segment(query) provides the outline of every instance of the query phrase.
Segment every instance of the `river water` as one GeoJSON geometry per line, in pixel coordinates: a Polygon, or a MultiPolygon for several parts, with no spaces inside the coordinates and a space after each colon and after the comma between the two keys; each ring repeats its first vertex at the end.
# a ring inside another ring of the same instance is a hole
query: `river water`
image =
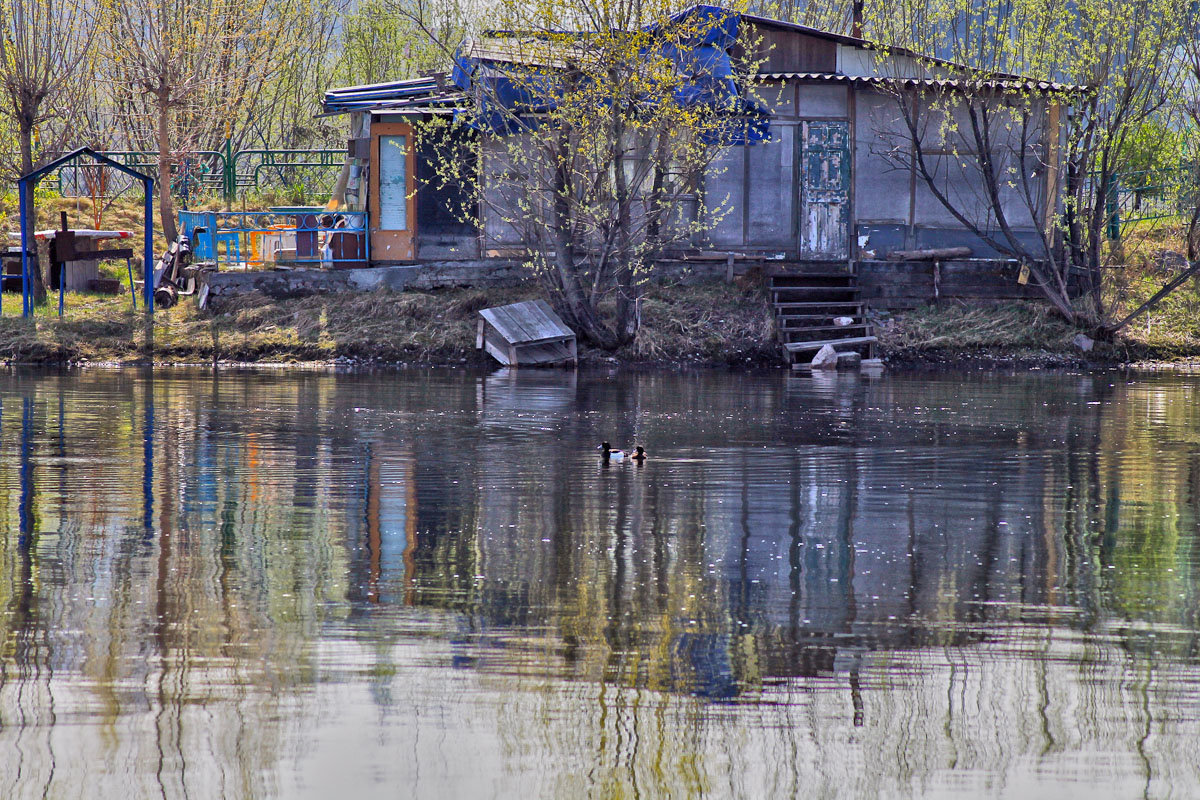
{"type": "Polygon", "coordinates": [[[406,371],[381,373],[91,370],[73,373],[14,371],[0,377],[0,627],[0,796],[6,798],[533,797],[1187,797],[1200,795],[1200,376],[1173,374],[789,374],[406,371]],[[600,463],[597,443],[648,448],[645,465],[600,463]]]}

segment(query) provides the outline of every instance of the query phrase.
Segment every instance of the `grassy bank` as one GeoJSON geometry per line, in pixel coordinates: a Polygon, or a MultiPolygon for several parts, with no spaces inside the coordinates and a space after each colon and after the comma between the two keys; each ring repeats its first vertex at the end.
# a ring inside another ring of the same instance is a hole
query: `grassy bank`
{"type": "Polygon", "coordinates": [[[919,309],[896,315],[883,315],[877,320],[876,331],[883,356],[893,362],[945,362],[970,360],[990,362],[1059,363],[1082,361],[1123,361],[1123,347],[1097,342],[1092,352],[1085,354],[1071,344],[1078,331],[1053,314],[1048,306],[1031,303],[1012,303],[1000,305],[980,306],[948,303],[919,309]]]}
{"type": "MultiPolygon", "coordinates": [[[[474,349],[477,313],[481,308],[544,296],[536,287],[496,291],[470,289],[326,295],[274,301],[249,295],[215,313],[199,311],[191,300],[155,314],[152,359],[161,363],[257,362],[263,363],[338,362],[394,364],[489,364],[490,358],[474,349]]],[[[982,307],[948,303],[875,319],[882,357],[894,363],[1097,365],[1134,362],[1200,360],[1200,299],[1182,296],[1127,330],[1118,343],[1097,342],[1092,352],[1083,353],[1071,343],[1076,332],[1040,303],[1017,303],[982,307]]],[[[585,362],[758,366],[782,364],[769,307],[760,288],[711,283],[654,287],[642,301],[642,328],[635,342],[613,353],[581,346],[581,359],[585,362]]],[[[131,310],[129,297],[70,294],[62,320],[53,301],[38,309],[32,322],[20,318],[20,295],[4,295],[0,331],[0,360],[10,363],[121,363],[146,361],[144,315],[131,310]]]]}
{"type": "Polygon", "coordinates": [[[1144,362],[1200,362],[1200,298],[1181,297],[1123,330],[1115,342],[1095,341],[1090,352],[1081,351],[1072,341],[1080,331],[1066,324],[1046,306],[1027,302],[982,307],[953,304],[927,307],[896,315],[883,315],[876,327],[882,353],[889,361],[945,363],[978,361],[1052,365],[1102,365],[1144,362]]]}
{"type": "MultiPolygon", "coordinates": [[[[476,289],[308,297],[279,301],[250,296],[216,314],[198,311],[191,300],[155,316],[152,358],[160,362],[249,362],[488,363],[490,359],[473,348],[478,309],[545,295],[535,286],[487,293],[476,289]]],[[[1099,343],[1087,354],[1071,344],[1076,332],[1040,303],[968,306],[951,302],[875,319],[882,357],[892,362],[1067,364],[1104,364],[1155,361],[1200,361],[1200,282],[1190,282],[1123,331],[1118,343],[1099,343]]],[[[764,287],[747,278],[737,286],[718,282],[653,287],[642,302],[642,329],[634,342],[614,353],[581,347],[582,360],[648,364],[777,365],[782,363],[764,287]]],[[[53,297],[32,324],[20,319],[20,297],[5,295],[0,323],[0,361],[31,363],[133,362],[147,359],[143,316],[131,312],[128,294],[116,297],[69,295],[66,316],[58,320],[53,297]]],[[[1114,319],[1152,295],[1172,274],[1164,256],[1177,250],[1179,230],[1161,227],[1129,236],[1120,257],[1127,265],[1106,271],[1107,296],[1114,319]]],[[[91,228],[91,203],[86,199],[45,197],[39,207],[42,225],[57,225],[58,211],[67,211],[72,224],[91,228]]],[[[103,227],[141,230],[141,205],[122,201],[105,210],[103,227]]],[[[15,227],[15,204],[1,201],[0,226],[15,227]]],[[[103,266],[105,274],[126,281],[124,264],[103,266]]]]}
{"type": "MultiPolygon", "coordinates": [[[[386,292],[317,296],[276,301],[250,295],[214,314],[197,310],[191,300],[154,315],[153,360],[161,362],[257,362],[278,363],[324,361],[449,364],[490,360],[474,348],[477,313],[482,308],[542,296],[536,287],[498,291],[460,289],[431,292],[386,292]]],[[[759,289],[713,284],[653,288],[642,304],[642,330],[635,342],[613,354],[582,347],[581,358],[593,361],[614,358],[627,363],[661,363],[724,364],[779,363],[770,314],[759,289]]],[[[145,359],[144,316],[131,310],[129,296],[71,295],[61,320],[53,303],[39,308],[32,322],[20,318],[20,296],[5,295],[0,323],[0,359],[17,363],[133,362],[145,359]]]]}

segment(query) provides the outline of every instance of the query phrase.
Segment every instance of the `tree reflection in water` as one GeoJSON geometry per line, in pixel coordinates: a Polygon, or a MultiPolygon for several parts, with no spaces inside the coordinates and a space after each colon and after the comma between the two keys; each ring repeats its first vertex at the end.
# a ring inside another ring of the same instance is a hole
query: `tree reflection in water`
{"type": "Polygon", "coordinates": [[[414,371],[375,374],[94,370],[75,373],[15,371],[0,379],[0,509],[10,533],[0,550],[4,634],[0,678],[0,792],[5,796],[329,796],[333,793],[528,796],[1015,795],[1056,783],[1098,796],[1159,795],[1198,786],[1197,595],[1200,487],[1200,380],[1189,376],[971,375],[831,375],[414,371]],[[650,450],[646,465],[600,463],[594,445],[603,439],[650,450]]]}

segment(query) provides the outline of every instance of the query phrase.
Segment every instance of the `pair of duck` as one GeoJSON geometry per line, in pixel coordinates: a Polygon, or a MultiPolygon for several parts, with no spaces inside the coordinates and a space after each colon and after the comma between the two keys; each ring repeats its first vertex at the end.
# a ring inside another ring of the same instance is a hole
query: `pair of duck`
{"type": "Polygon", "coordinates": [[[627,459],[642,464],[646,458],[646,454],[643,446],[637,446],[634,452],[631,453],[623,450],[611,448],[610,443],[605,441],[600,445],[601,455],[602,459],[606,462],[613,461],[619,462],[627,459]]]}

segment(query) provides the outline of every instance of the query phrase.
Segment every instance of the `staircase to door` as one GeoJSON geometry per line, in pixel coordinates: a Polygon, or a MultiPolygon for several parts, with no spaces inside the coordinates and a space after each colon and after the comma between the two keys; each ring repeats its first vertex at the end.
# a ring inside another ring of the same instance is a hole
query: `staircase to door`
{"type": "Polygon", "coordinates": [[[864,359],[873,358],[876,338],[866,315],[867,307],[861,299],[856,276],[850,271],[835,271],[831,265],[822,265],[820,271],[796,268],[775,270],[769,275],[771,298],[774,310],[777,332],[787,363],[806,364],[822,346],[829,344],[840,352],[856,352],[864,359]]]}

